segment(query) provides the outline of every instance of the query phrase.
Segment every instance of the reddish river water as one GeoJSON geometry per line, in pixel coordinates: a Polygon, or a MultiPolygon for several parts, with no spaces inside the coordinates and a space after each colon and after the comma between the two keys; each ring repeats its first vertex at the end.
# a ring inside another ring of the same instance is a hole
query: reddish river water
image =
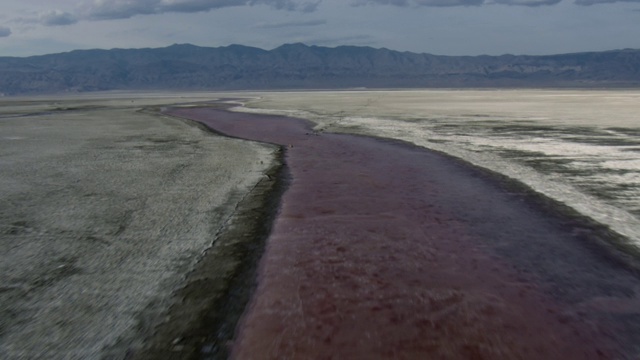
{"type": "Polygon", "coordinates": [[[308,121],[288,118],[227,112],[210,108],[170,109],[169,114],[193,119],[227,135],[286,146],[286,162],[291,178],[259,267],[258,286],[237,330],[231,357],[238,359],[571,359],[632,358],[639,338],[638,277],[603,254],[603,250],[591,244],[592,228],[565,216],[549,214],[527,194],[513,189],[494,177],[448,157],[399,142],[340,134],[314,134],[308,121]]]}

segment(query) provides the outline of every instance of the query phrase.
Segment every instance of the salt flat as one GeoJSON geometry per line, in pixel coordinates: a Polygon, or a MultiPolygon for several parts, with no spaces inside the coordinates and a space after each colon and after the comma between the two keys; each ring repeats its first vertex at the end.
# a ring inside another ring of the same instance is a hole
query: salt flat
{"type": "Polygon", "coordinates": [[[151,110],[174,104],[208,101],[217,98],[237,98],[238,110],[289,115],[314,120],[316,131],[344,132],[394,138],[446,153],[520,181],[539,192],[568,205],[633,240],[640,240],[640,91],[509,90],[412,90],[404,91],[346,91],[202,93],[102,93],[48,97],[3,99],[0,104],[0,271],[5,275],[0,287],[0,358],[81,358],[122,357],[128,350],[141,348],[174,300],[172,293],[184,286],[185,276],[233,217],[235,208],[273,164],[275,147],[215,136],[177,119],[164,117],[151,110]]]}
{"type": "Polygon", "coordinates": [[[105,356],[120,358],[138,348],[164,318],[173,300],[172,293],[184,285],[185,277],[233,218],[236,207],[273,164],[274,147],[216,136],[186,122],[139,110],[144,106],[156,106],[197,99],[194,94],[109,94],[10,99],[0,102],[0,269],[3,276],[0,285],[0,359],[97,359],[105,356]]]}
{"type": "Polygon", "coordinates": [[[382,117],[390,119],[435,119],[444,117],[467,121],[481,121],[488,117],[516,121],[532,120],[543,121],[553,124],[572,124],[585,126],[606,127],[614,126],[625,127],[638,127],[638,99],[640,99],[640,90],[521,90],[515,89],[455,90],[433,90],[382,90],[360,91],[321,91],[254,93],[245,94],[257,98],[246,105],[250,108],[276,110],[302,114],[307,111],[310,116],[317,115],[314,119],[320,121],[330,117],[334,121],[350,116],[373,117],[382,117]]]}
{"type": "Polygon", "coordinates": [[[317,123],[316,130],[323,131],[353,133],[399,139],[448,154],[517,180],[545,195],[563,203],[626,236],[638,246],[640,240],[640,90],[381,90],[377,91],[324,91],[257,94],[235,110],[287,115],[309,119],[317,123]]]}

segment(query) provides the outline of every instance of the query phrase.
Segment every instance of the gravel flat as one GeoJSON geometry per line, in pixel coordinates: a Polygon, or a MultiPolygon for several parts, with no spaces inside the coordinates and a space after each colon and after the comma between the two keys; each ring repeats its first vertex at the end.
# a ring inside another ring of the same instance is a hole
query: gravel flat
{"type": "Polygon", "coordinates": [[[75,359],[122,358],[140,348],[174,301],[172,294],[183,285],[186,276],[233,218],[237,205],[265,175],[273,163],[275,147],[217,136],[187,122],[140,110],[139,104],[171,103],[172,99],[102,98],[80,100],[68,97],[50,101],[35,99],[10,100],[0,103],[0,285],[0,359],[75,359]]]}

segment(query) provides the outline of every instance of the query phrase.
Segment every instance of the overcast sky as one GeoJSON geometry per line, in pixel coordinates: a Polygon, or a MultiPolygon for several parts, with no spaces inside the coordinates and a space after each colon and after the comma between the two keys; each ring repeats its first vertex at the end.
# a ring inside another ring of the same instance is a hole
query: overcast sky
{"type": "Polygon", "coordinates": [[[240,44],[270,49],[285,43],[303,42],[309,45],[335,46],[342,45],[359,45],[445,55],[549,54],[629,48],[640,48],[640,0],[619,1],[615,0],[0,0],[0,56],[24,56],[69,51],[74,49],[162,47],[177,43],[187,43],[212,47],[240,44]]]}

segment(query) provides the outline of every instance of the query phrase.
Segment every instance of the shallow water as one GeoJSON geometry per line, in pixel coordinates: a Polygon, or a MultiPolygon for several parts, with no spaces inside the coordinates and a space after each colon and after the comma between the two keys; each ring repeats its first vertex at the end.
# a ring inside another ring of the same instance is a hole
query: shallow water
{"type": "Polygon", "coordinates": [[[209,108],[174,109],[169,113],[196,120],[226,135],[286,145],[286,163],[292,179],[284,195],[259,268],[257,288],[233,339],[232,359],[254,359],[315,358],[445,358],[538,359],[637,358],[640,329],[638,318],[638,277],[614,260],[603,255],[602,249],[594,242],[599,236],[597,228],[548,210],[529,195],[481,171],[439,154],[397,142],[340,134],[314,134],[309,123],[289,118],[235,114],[209,108]]]}
{"type": "Polygon", "coordinates": [[[282,114],[310,119],[318,124],[317,130],[358,133],[399,139],[447,153],[522,182],[534,189],[573,208],[625,236],[640,247],[640,91],[553,91],[535,90],[483,91],[423,90],[418,91],[385,91],[281,93],[264,94],[236,110],[282,114]]]}

